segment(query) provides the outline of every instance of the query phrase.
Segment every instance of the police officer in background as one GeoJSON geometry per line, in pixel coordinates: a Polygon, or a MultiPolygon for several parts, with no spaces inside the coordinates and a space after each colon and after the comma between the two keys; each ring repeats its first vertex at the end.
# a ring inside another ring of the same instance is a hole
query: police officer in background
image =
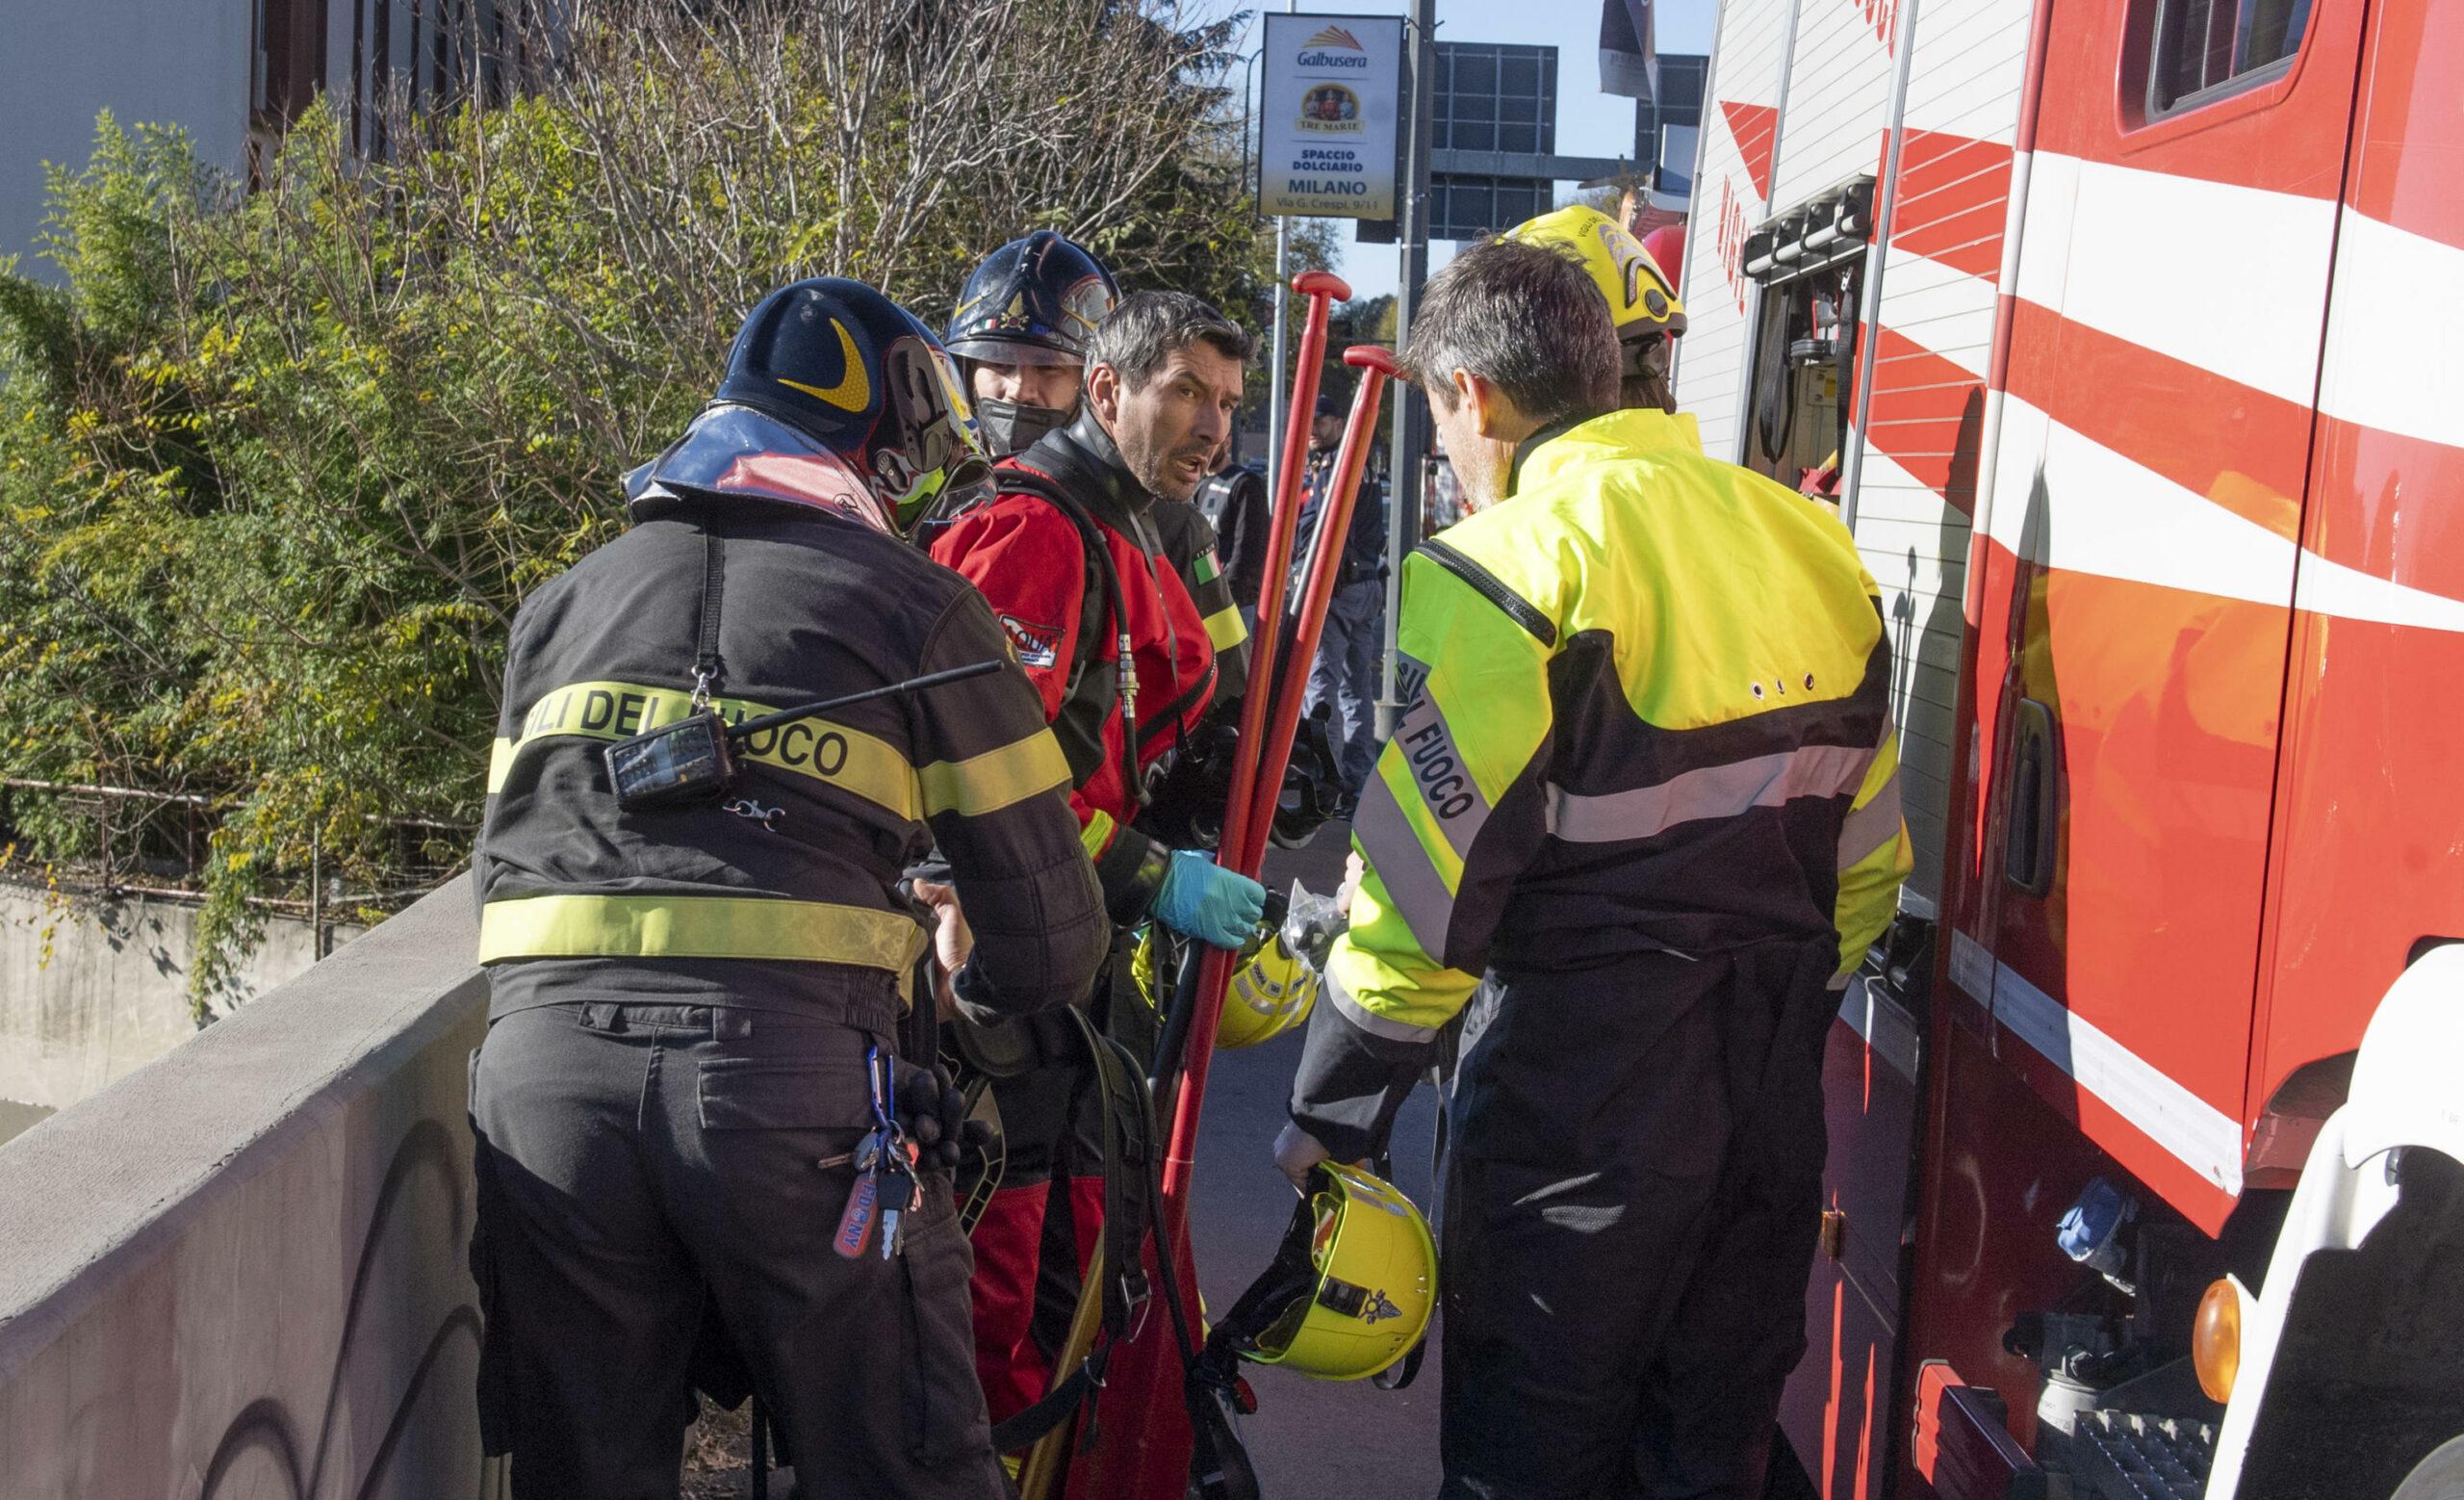
{"type": "MultiPolygon", "coordinates": [[[[1327,717],[1340,759],[1339,771],[1347,815],[1365,788],[1376,756],[1374,711],[1377,693],[1378,655],[1383,634],[1387,530],[1382,487],[1365,474],[1348,532],[1329,541],[1341,547],[1341,562],[1316,659],[1312,665],[1304,707],[1311,715],[1327,717]]],[[[1333,482],[1345,424],[1344,409],[1331,398],[1320,398],[1315,410],[1305,469],[1297,546],[1306,550],[1317,536],[1319,516],[1333,482]]],[[[1310,558],[1296,555],[1295,587],[1310,558]]]]}
{"type": "Polygon", "coordinates": [[[1246,630],[1254,634],[1256,607],[1264,578],[1270,526],[1270,505],[1266,478],[1256,470],[1233,460],[1233,440],[1228,435],[1218,454],[1215,470],[1196,491],[1193,503],[1214,530],[1221,573],[1246,630]]]}
{"type": "Polygon", "coordinates": [[[946,348],[959,361],[989,455],[998,459],[1022,452],[1047,433],[1065,425],[1077,410],[1089,339],[1119,298],[1112,274],[1085,249],[1051,230],[1040,230],[998,247],[969,274],[945,335],[946,348]]]}
{"type": "Polygon", "coordinates": [[[943,1091],[892,1055],[913,967],[933,943],[940,1005],[967,1015],[1014,1015],[1082,996],[1105,952],[1110,926],[1067,801],[1068,766],[982,596],[902,539],[923,506],[987,481],[954,369],[923,325],[868,286],[827,278],[787,285],[752,310],[714,401],[632,486],[632,529],[530,596],[512,627],[487,815],[475,860],[492,1021],[472,1079],[480,1203],[473,1257],[486,1313],[479,1393],[487,1450],[510,1453],[519,1500],[650,1500],[676,1495],[683,1430],[695,1410],[685,1363],[708,1306],[778,1426],[806,1494],[994,1500],[1005,1491],[971,1363],[967,1250],[946,1177],[932,1168],[957,1121],[943,1091]],[[619,804],[603,754],[609,744],[709,708],[730,721],[990,659],[999,671],[752,734],[740,743],[735,786],[710,800],[646,809],[619,804]],[[902,870],[938,841],[957,889],[923,888],[937,930],[899,892],[902,870]],[[877,1151],[894,1118],[926,1151],[877,1151]]]}
{"type": "Polygon", "coordinates": [[[1620,354],[1607,307],[1581,267],[1553,247],[1501,242],[1468,250],[1429,284],[1405,350],[1475,512],[1407,560],[1399,633],[1405,708],[1354,823],[1363,873],[1313,1016],[1276,1163],[1298,1181],[1318,1160],[1373,1156],[1446,1028],[1462,1017],[1444,1210],[1443,1497],[1760,1497],[1783,1384],[1804,1349],[1804,1298],[1820,1211],[1823,1047],[1847,979],[1889,919],[1909,862],[1888,702],[1889,654],[1875,587],[1839,522],[1781,485],[1704,455],[1690,419],[1620,404],[1620,354]]]}

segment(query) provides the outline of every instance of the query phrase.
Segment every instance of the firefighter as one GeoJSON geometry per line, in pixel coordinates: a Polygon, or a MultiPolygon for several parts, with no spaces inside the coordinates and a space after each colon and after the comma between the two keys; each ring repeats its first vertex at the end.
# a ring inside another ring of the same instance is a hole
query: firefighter
{"type": "Polygon", "coordinates": [[[1559,249],[1575,257],[1609,306],[1619,339],[1621,408],[1655,408],[1673,414],[1678,410],[1670,376],[1674,341],[1685,332],[1686,313],[1676,293],[1673,268],[1667,270],[1625,226],[1591,207],[1572,206],[1530,220],[1508,232],[1506,239],[1559,249]]]}
{"type": "Polygon", "coordinates": [[[993,458],[1010,457],[1068,422],[1078,404],[1089,338],[1119,298],[1111,273],[1086,250],[1053,231],[1040,230],[994,249],[967,278],[945,336],[946,348],[960,361],[980,428],[993,458]]]}
{"type": "MultiPolygon", "coordinates": [[[[1150,779],[1207,724],[1219,686],[1218,654],[1241,642],[1242,623],[1225,591],[1209,611],[1197,602],[1156,525],[1157,501],[1188,502],[1230,429],[1250,348],[1246,334],[1195,297],[1146,291],[1124,299],[1090,341],[1084,399],[1074,419],[994,470],[1000,494],[937,520],[932,554],[982,588],[1034,685],[1071,768],[1071,800],[1112,919],[1123,933],[1150,919],[1194,940],[1237,948],[1252,935],[1263,912],[1264,889],[1192,846],[1173,847],[1141,827],[1150,779]]],[[[1046,1358],[1032,1334],[1039,1260],[1052,1254],[1072,1282],[1101,1221],[1102,1200],[1085,1070],[1068,1042],[1039,1046],[1040,1065],[994,1084],[1007,1161],[975,1229],[977,1365],[996,1422],[1025,1409],[1046,1387],[1046,1358]],[[1063,1216],[1075,1231],[1044,1251],[1047,1212],[1063,1216]]],[[[1104,980],[1084,996],[1101,1023],[1142,1052],[1134,1003],[1104,980]]]]}
{"type": "Polygon", "coordinates": [[[480,1404],[489,1452],[510,1451],[517,1497],[673,1496],[692,1401],[684,1355],[698,1340],[733,1346],[809,1493],[992,1500],[1004,1492],[972,1367],[967,1247],[938,1158],[955,1158],[955,1099],[893,1055],[912,967],[934,940],[938,1003],[964,1014],[1017,1015],[1083,995],[1110,942],[1101,896],[1065,797],[1068,770],[1028,680],[1015,667],[745,736],[733,787],[705,800],[646,809],[618,802],[602,751],[706,707],[730,720],[1009,656],[1003,633],[980,595],[901,539],[926,503],[988,480],[953,369],[925,327],[868,286],[827,278],[789,284],[756,306],[735,341],[718,394],[674,447],[634,476],[630,530],[533,593],[513,623],[476,877],[492,1011],[471,1084],[480,1188],[473,1259],[486,1312],[480,1404]],[[924,887],[935,928],[898,892],[903,868],[938,841],[957,891],[924,887]],[[932,1150],[911,1164],[867,1145],[887,1117],[932,1150]],[[861,1189],[878,1208],[850,1254],[861,1189]]]}
{"type": "Polygon", "coordinates": [[[1617,338],[1584,271],[1551,249],[1504,241],[1468,250],[1428,285],[1406,352],[1476,512],[1407,559],[1399,631],[1405,708],[1354,824],[1361,877],[1308,1032],[1276,1163],[1298,1183],[1317,1161],[1367,1159],[1382,1150],[1396,1111],[1460,1016],[1444,1203],[1442,1458],[1446,1497],[1759,1496],[1783,1381],[1803,1350],[1803,1291],[1815,1243],[1824,1146],[1820,1057],[1847,978],[1887,921],[1909,862],[1887,703],[1890,659],[1875,589],[1839,522],[1780,485],[1703,454],[1690,419],[1619,405],[1617,338]]]}

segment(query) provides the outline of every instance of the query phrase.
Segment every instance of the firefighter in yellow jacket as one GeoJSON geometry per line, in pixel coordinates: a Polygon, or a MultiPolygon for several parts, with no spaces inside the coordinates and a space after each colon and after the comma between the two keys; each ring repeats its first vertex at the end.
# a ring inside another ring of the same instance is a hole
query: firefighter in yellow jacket
{"type": "Polygon", "coordinates": [[[1803,1294],[1818,1229],[1823,1043],[1848,976],[1887,921],[1909,864],[1888,707],[1889,656],[1874,588],[1838,521],[1784,487],[1703,454],[1690,419],[1619,405],[1618,343],[1599,290],[1561,249],[1504,242],[1468,250],[1430,285],[1405,351],[1476,512],[1406,561],[1399,626],[1404,711],[1362,802],[1354,835],[1364,870],[1310,1030],[1276,1161],[1297,1178],[1318,1159],[1372,1156],[1450,1027],[1461,1021],[1444,1211],[1444,1497],[1759,1496],[1783,1382],[1804,1350],[1803,1294]]]}

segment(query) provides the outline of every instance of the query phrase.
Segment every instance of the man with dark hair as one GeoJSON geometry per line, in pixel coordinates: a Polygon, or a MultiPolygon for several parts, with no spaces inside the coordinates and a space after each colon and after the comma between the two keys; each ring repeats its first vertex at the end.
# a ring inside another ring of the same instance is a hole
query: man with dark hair
{"type": "Polygon", "coordinates": [[[1887,922],[1909,863],[1886,696],[1890,663],[1875,588],[1839,522],[1773,481],[1704,456],[1689,418],[1618,406],[1619,352],[1608,308],[1581,268],[1555,249],[1507,242],[1469,249],[1432,282],[1412,326],[1405,370],[1426,392],[1472,514],[1407,559],[1399,633],[1405,710],[1359,809],[1350,928],[1332,952],[1275,1157],[1297,1181],[1318,1160],[1372,1156],[1446,1029],[1462,1018],[1445,1203],[1444,1497],[1760,1496],[1783,1381],[1803,1351],[1803,1298],[1820,1209],[1822,1047],[1847,979],[1887,922]]]}
{"type": "MultiPolygon", "coordinates": [[[[1194,848],[1171,846],[1148,831],[1148,791],[1169,757],[1205,728],[1219,688],[1219,654],[1237,651],[1246,634],[1213,563],[1211,534],[1194,508],[1159,527],[1156,501],[1189,501],[1230,431],[1251,346],[1245,333],[1201,300],[1182,294],[1146,292],[1125,297],[1088,341],[1085,393],[1075,418],[995,469],[998,494],[938,520],[932,554],[982,589],[1039,693],[1071,771],[1070,796],[1113,921],[1122,933],[1149,920],[1193,940],[1237,948],[1253,933],[1263,912],[1264,889],[1194,848]]],[[[1007,1163],[974,1233],[977,1363],[995,1423],[1035,1403],[1049,1376],[1032,1332],[1040,1259],[1058,1254],[1073,1281],[1104,1216],[1094,1107],[1076,1033],[1040,1027],[1032,1069],[995,1083],[1007,1163]],[[1045,1250],[1047,1212],[1075,1230],[1045,1250]]],[[[1141,1010],[1100,978],[1085,1002],[1094,1018],[1144,1058],[1153,1039],[1135,1033],[1141,1010]]],[[[1128,985],[1126,961],[1115,956],[1118,986],[1128,985]]]]}

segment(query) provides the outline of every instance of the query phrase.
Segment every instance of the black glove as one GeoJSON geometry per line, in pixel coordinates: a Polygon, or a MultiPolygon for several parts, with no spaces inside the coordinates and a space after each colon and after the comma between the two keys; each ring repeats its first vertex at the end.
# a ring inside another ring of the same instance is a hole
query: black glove
{"type": "Polygon", "coordinates": [[[907,1068],[899,1085],[894,1105],[899,1123],[919,1151],[918,1165],[954,1172],[967,1151],[979,1151],[990,1144],[991,1132],[988,1123],[968,1118],[965,1096],[953,1085],[948,1073],[937,1065],[931,1068],[907,1068]]]}
{"type": "Polygon", "coordinates": [[[1296,848],[1307,845],[1320,828],[1332,816],[1344,794],[1338,754],[1329,726],[1330,705],[1322,703],[1315,711],[1297,722],[1290,760],[1281,788],[1270,837],[1280,847],[1296,848]]]}
{"type": "Polygon", "coordinates": [[[1137,821],[1140,830],[1173,848],[1214,849],[1220,841],[1239,747],[1239,735],[1234,721],[1225,711],[1238,705],[1226,705],[1188,734],[1162,776],[1154,783],[1148,807],[1137,821]]]}

